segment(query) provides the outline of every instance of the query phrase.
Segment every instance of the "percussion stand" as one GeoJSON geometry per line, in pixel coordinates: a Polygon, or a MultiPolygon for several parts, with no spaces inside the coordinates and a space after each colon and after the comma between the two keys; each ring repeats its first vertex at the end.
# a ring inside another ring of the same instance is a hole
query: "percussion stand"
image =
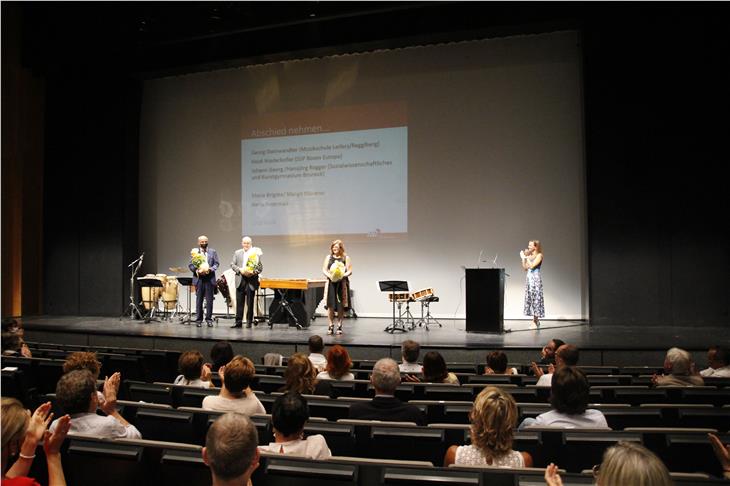
{"type": "Polygon", "coordinates": [[[431,315],[430,310],[430,302],[439,302],[439,297],[434,296],[430,296],[421,301],[421,318],[418,323],[419,326],[424,326],[426,331],[429,331],[429,325],[432,321],[440,326],[438,327],[443,327],[441,323],[435,318],[431,315]],[[426,314],[424,318],[424,308],[426,309],[426,314]]]}
{"type": "MultiPolygon", "coordinates": [[[[155,318],[156,311],[157,311],[158,300],[152,301],[143,301],[144,303],[148,303],[150,308],[146,315],[144,317],[144,322],[147,323],[151,322],[153,320],[159,322],[159,319],[155,318]]],[[[155,278],[140,278],[139,281],[141,287],[163,288],[162,281],[155,278]]],[[[152,295],[152,291],[150,291],[150,295],[152,295]]]]}
{"type": "MultiPolygon", "coordinates": [[[[405,312],[400,315],[401,320],[405,317],[404,324],[411,323],[409,330],[414,330],[416,326],[414,317],[410,311],[410,304],[413,300],[410,296],[405,302],[406,308],[405,312]]],[[[400,309],[400,303],[399,306],[400,309]]]]}
{"type": "Polygon", "coordinates": [[[182,324],[190,324],[192,321],[191,296],[192,290],[192,277],[178,277],[178,281],[181,285],[186,286],[188,290],[187,295],[187,318],[181,315],[180,319],[182,324]]]}
{"type": "MultiPolygon", "coordinates": [[[[391,325],[387,326],[384,330],[384,332],[388,332],[392,334],[396,331],[405,332],[409,331],[404,327],[404,322],[401,318],[399,310],[399,318],[396,321],[396,313],[395,309],[396,305],[395,292],[408,292],[408,285],[407,281],[380,281],[378,282],[381,292],[390,292],[393,306],[393,321],[391,325]]],[[[399,303],[399,309],[401,304],[399,303]]]]}
{"type": "Polygon", "coordinates": [[[129,264],[127,268],[130,268],[137,264],[133,269],[130,281],[130,296],[129,298],[130,302],[126,311],[120,316],[120,320],[129,314],[130,319],[143,319],[143,315],[135,301],[135,277],[139,270],[143,261],[144,251],[139,258],[129,264]]]}
{"type": "MultiPolygon", "coordinates": [[[[274,291],[280,298],[280,309],[283,308],[289,315],[293,320],[297,329],[302,330],[303,328],[292,309],[288,300],[286,293],[288,289],[274,289],[274,291]]],[[[269,318],[269,325],[270,329],[273,329],[274,320],[278,316],[279,312],[274,312],[269,318]]]]}

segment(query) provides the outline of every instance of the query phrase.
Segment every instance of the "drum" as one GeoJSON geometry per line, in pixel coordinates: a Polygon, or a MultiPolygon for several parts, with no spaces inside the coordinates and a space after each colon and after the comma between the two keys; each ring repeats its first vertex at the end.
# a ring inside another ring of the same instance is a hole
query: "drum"
{"type": "Polygon", "coordinates": [[[173,310],[176,308],[178,300],[178,281],[177,277],[173,276],[166,277],[166,281],[162,290],[162,297],[164,308],[167,310],[173,310]]]}
{"type": "Polygon", "coordinates": [[[162,287],[156,287],[142,286],[141,291],[142,299],[145,309],[149,310],[150,309],[157,306],[157,302],[160,298],[167,279],[166,274],[147,274],[139,279],[152,279],[160,281],[162,283],[162,287]]]}
{"type": "Polygon", "coordinates": [[[396,293],[392,293],[388,294],[389,303],[390,302],[408,302],[411,296],[408,292],[394,292],[396,293]]]}
{"type": "Polygon", "coordinates": [[[420,290],[413,293],[413,296],[414,300],[419,301],[425,300],[434,295],[434,289],[432,288],[427,288],[420,290]]]}

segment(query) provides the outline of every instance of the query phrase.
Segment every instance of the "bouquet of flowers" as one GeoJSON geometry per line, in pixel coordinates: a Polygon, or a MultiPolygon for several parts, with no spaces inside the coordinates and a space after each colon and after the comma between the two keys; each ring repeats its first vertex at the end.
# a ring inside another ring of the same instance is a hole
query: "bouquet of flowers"
{"type": "Polygon", "coordinates": [[[340,281],[343,277],[346,269],[343,263],[339,261],[335,261],[331,266],[329,270],[331,276],[330,278],[332,282],[336,282],[340,281]]]}
{"type": "Polygon", "coordinates": [[[262,255],[262,251],[257,247],[253,247],[245,263],[245,269],[247,272],[254,273],[259,263],[259,256],[262,255]]]}
{"type": "Polygon", "coordinates": [[[209,266],[205,257],[197,248],[191,249],[191,261],[194,266],[197,270],[199,274],[203,274],[209,272],[209,266]]]}

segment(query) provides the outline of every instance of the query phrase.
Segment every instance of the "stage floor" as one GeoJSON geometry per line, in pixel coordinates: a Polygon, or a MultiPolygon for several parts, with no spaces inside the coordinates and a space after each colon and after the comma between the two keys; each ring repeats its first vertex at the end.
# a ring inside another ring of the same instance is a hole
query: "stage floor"
{"type": "Polygon", "coordinates": [[[680,327],[599,325],[584,321],[543,321],[539,330],[530,329],[531,321],[511,320],[504,322],[505,333],[499,334],[466,333],[464,319],[441,319],[442,328],[433,323],[428,330],[421,326],[407,332],[388,333],[383,330],[392,323],[392,319],[376,318],[350,318],[344,320],[344,336],[327,336],[327,318],[322,316],[316,318],[309,328],[298,330],[285,324],[275,324],[272,330],[264,322],[251,329],[232,329],[233,319],[220,317],[213,328],[204,327],[181,323],[179,319],[148,323],[127,318],[72,316],[33,316],[20,319],[31,340],[34,333],[75,333],[127,337],[141,337],[209,341],[226,340],[236,342],[304,344],[311,335],[317,334],[323,337],[327,345],[338,343],[347,346],[396,347],[405,339],[415,340],[425,347],[462,349],[521,348],[539,349],[553,337],[575,344],[581,349],[664,350],[676,346],[688,349],[705,350],[712,344],[730,345],[730,334],[727,327],[680,327]]]}

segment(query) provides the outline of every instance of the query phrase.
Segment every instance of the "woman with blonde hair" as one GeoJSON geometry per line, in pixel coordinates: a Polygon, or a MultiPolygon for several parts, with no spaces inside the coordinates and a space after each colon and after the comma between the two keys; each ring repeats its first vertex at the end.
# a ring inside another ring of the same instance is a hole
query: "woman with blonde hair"
{"type": "Polygon", "coordinates": [[[526,272],[526,280],[524,304],[524,315],[533,317],[533,322],[532,327],[535,329],[539,328],[540,324],[539,318],[544,318],[545,314],[544,307],[543,286],[541,274],[541,265],[543,261],[543,253],[541,244],[539,240],[532,240],[528,242],[528,248],[519,252],[523,268],[526,272]]]}
{"type": "Polygon", "coordinates": [[[352,273],[352,266],[350,258],[346,253],[343,242],[339,239],[332,242],[330,248],[330,253],[324,259],[322,270],[329,282],[326,286],[324,295],[325,307],[328,311],[329,326],[328,327],[328,335],[332,335],[335,332],[334,327],[335,311],[337,311],[338,326],[336,331],[337,335],[343,334],[342,324],[344,312],[350,308],[349,285],[349,277],[352,273]]]}
{"type": "Polygon", "coordinates": [[[317,371],[309,358],[305,354],[297,353],[288,358],[287,364],[287,368],[284,374],[284,378],[287,383],[278,391],[283,392],[294,392],[302,394],[328,395],[331,388],[328,384],[317,379],[317,371]]]}
{"type": "MultiPolygon", "coordinates": [[[[607,449],[604,454],[602,463],[594,469],[595,485],[600,486],[672,486],[673,482],[666,467],[655,454],[640,444],[622,441],[607,449]]],[[[562,486],[562,481],[559,475],[555,464],[551,464],[546,468],[545,478],[547,486],[562,486]]]]}
{"type": "Polygon", "coordinates": [[[1,404],[2,440],[1,448],[2,458],[2,486],[38,486],[36,481],[26,476],[29,472],[34,458],[37,445],[42,442],[47,461],[48,481],[49,486],[60,486],[66,484],[61,461],[60,449],[70,427],[70,416],[66,415],[60,418],[53,434],[47,431],[48,426],[53,416],[50,401],[38,407],[32,415],[23,406],[21,402],[13,398],[2,398],[1,404]],[[11,456],[18,455],[18,460],[9,468],[11,456]]]}
{"type": "Polygon", "coordinates": [[[513,437],[518,415],[517,405],[511,395],[497,387],[490,386],[483,389],[475,400],[470,416],[471,428],[471,445],[449,447],[444,459],[444,466],[447,467],[452,464],[461,465],[480,465],[507,468],[532,467],[532,457],[528,452],[512,451],[513,437]]]}

